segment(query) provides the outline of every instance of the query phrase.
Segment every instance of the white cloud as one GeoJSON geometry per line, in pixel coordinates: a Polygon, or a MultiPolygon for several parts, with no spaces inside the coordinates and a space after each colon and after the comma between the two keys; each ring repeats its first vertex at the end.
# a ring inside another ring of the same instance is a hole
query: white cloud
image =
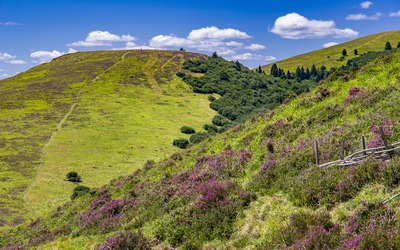
{"type": "Polygon", "coordinates": [[[10,75],[3,73],[5,74],[0,74],[0,79],[4,79],[5,78],[10,77],[10,75]]]}
{"type": "Polygon", "coordinates": [[[372,16],[368,16],[364,14],[352,14],[347,16],[346,19],[347,20],[355,21],[366,20],[379,20],[381,16],[382,18],[382,13],[378,12],[376,14],[372,16]]]}
{"type": "Polygon", "coordinates": [[[207,27],[198,29],[196,30],[192,30],[189,34],[188,39],[191,40],[195,40],[214,39],[218,40],[235,39],[246,39],[251,38],[249,35],[244,32],[237,30],[229,28],[227,29],[220,29],[214,26],[210,26],[212,27],[207,27]]]}
{"type": "Polygon", "coordinates": [[[323,48],[326,48],[334,46],[340,43],[334,42],[327,42],[329,43],[325,43],[323,46],[323,48]]]}
{"type": "Polygon", "coordinates": [[[96,30],[98,31],[93,31],[89,33],[85,40],[83,41],[74,42],[70,44],[68,44],[68,46],[77,47],[86,47],[105,46],[112,46],[112,43],[119,42],[130,42],[135,40],[135,38],[130,35],[123,35],[121,36],[113,34],[107,31],[102,31],[96,30]]]}
{"type": "Polygon", "coordinates": [[[6,53],[0,53],[0,62],[2,62],[10,64],[26,64],[26,62],[22,60],[18,60],[17,61],[16,56],[6,53]]]}
{"type": "Polygon", "coordinates": [[[267,48],[263,45],[257,44],[252,44],[250,45],[245,47],[245,49],[251,50],[254,51],[261,50],[267,48]]]}
{"type": "Polygon", "coordinates": [[[228,46],[235,47],[242,47],[243,45],[244,44],[239,42],[233,41],[229,41],[231,42],[226,42],[227,47],[228,46]]]}
{"type": "Polygon", "coordinates": [[[195,43],[194,42],[184,38],[180,38],[175,36],[165,35],[160,35],[153,37],[150,41],[150,46],[155,47],[181,47],[186,46],[190,47],[195,45],[195,43]]]}
{"type": "Polygon", "coordinates": [[[29,56],[35,60],[32,62],[41,63],[42,63],[50,61],[55,58],[69,53],[73,53],[77,52],[77,51],[71,48],[67,51],[69,52],[61,52],[56,50],[50,51],[36,51],[31,53],[29,56]]]}
{"type": "Polygon", "coordinates": [[[391,17],[400,17],[400,11],[396,12],[393,12],[388,15],[391,17]]]}
{"type": "Polygon", "coordinates": [[[369,7],[373,5],[373,3],[369,1],[364,1],[366,2],[362,2],[360,5],[360,8],[364,9],[368,9],[369,7]]]}
{"type": "Polygon", "coordinates": [[[162,48],[146,46],[145,45],[139,46],[141,45],[137,45],[133,42],[127,42],[125,45],[125,47],[119,48],[114,48],[114,50],[137,50],[141,49],[146,50],[151,50],[162,49],[162,48]]]}
{"type": "Polygon", "coordinates": [[[353,30],[348,28],[344,29],[336,29],[334,21],[310,20],[296,13],[290,13],[275,20],[274,27],[269,31],[284,38],[290,39],[321,38],[326,37],[343,38],[347,38],[354,37],[358,36],[359,32],[353,30]]]}
{"type": "Polygon", "coordinates": [[[7,63],[14,64],[15,65],[19,65],[26,64],[26,62],[22,60],[9,60],[11,61],[7,61],[7,63]]]}
{"type": "Polygon", "coordinates": [[[245,33],[238,30],[227,28],[229,29],[220,29],[214,26],[211,27],[201,28],[200,29],[192,30],[186,38],[178,37],[174,35],[158,35],[154,37],[148,42],[151,47],[162,48],[171,47],[180,48],[178,47],[196,49],[203,52],[212,52],[216,51],[218,55],[225,56],[234,55],[236,50],[240,49],[245,45],[242,43],[232,39],[246,39],[251,37],[245,33]],[[228,39],[230,41],[224,41],[228,39]]]}
{"type": "Polygon", "coordinates": [[[9,60],[14,59],[17,57],[12,55],[11,55],[7,53],[0,53],[0,61],[5,61],[9,60]]]}
{"type": "Polygon", "coordinates": [[[262,60],[269,61],[276,60],[276,58],[272,56],[266,56],[260,55],[249,53],[243,53],[245,54],[240,54],[232,56],[231,59],[234,60],[262,60]]]}

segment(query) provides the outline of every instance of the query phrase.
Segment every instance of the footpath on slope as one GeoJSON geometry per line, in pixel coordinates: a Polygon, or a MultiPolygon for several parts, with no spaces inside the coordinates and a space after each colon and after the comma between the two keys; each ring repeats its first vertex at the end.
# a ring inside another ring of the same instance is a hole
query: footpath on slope
{"type": "Polygon", "coordinates": [[[42,150],[41,163],[37,170],[34,178],[29,186],[26,190],[23,197],[27,208],[30,212],[30,216],[34,216],[34,217],[38,215],[37,211],[34,210],[32,205],[28,198],[33,189],[37,184],[37,180],[40,175],[45,164],[45,160],[47,153],[47,149],[53,142],[55,137],[59,134],[62,129],[63,125],[71,115],[75,108],[79,104],[80,97],[84,90],[90,86],[95,82],[101,77],[113,68],[125,60],[126,55],[132,52],[125,52],[121,57],[121,59],[100,73],[81,88],[76,94],[75,101],[71,106],[67,113],[63,117],[57,125],[55,130],[47,142],[44,146],[42,150]]]}

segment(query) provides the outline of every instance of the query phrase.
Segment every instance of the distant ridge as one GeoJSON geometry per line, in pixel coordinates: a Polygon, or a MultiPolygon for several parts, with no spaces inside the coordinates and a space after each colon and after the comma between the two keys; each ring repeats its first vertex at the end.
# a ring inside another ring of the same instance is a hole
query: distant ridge
{"type": "MultiPolygon", "coordinates": [[[[278,66],[286,71],[288,70],[293,71],[298,67],[310,68],[313,64],[318,67],[325,66],[328,70],[332,67],[339,67],[347,62],[347,60],[356,57],[353,50],[357,49],[359,55],[371,51],[380,51],[384,50],[385,43],[389,41],[394,49],[400,41],[400,30],[393,31],[384,32],[363,37],[347,42],[326,48],[310,52],[275,62],[278,66]],[[343,49],[346,49],[347,55],[344,60],[340,60],[343,49]]],[[[264,71],[269,74],[272,63],[262,67],[264,71]]]]}

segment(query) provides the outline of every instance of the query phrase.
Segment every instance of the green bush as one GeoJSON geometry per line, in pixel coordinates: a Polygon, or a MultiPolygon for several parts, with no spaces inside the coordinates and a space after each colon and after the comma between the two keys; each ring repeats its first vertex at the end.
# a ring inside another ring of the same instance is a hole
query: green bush
{"type": "Polygon", "coordinates": [[[213,117],[212,122],[214,125],[219,126],[224,126],[229,123],[229,120],[224,117],[220,115],[217,115],[213,117]]]}
{"type": "Polygon", "coordinates": [[[78,174],[78,173],[74,171],[70,171],[72,172],[67,173],[66,178],[67,181],[74,182],[81,182],[81,178],[78,174]]]}
{"type": "Polygon", "coordinates": [[[182,149],[188,148],[186,147],[189,146],[189,142],[188,140],[183,138],[178,138],[180,139],[175,139],[173,142],[173,146],[175,146],[182,149]]]}
{"type": "Polygon", "coordinates": [[[203,140],[208,137],[209,137],[209,134],[207,133],[196,133],[192,135],[191,135],[189,139],[190,142],[194,144],[197,143],[201,142],[203,140]]]}
{"type": "Polygon", "coordinates": [[[78,186],[76,186],[73,190],[73,192],[70,198],[72,199],[70,200],[73,200],[89,192],[90,190],[90,188],[86,186],[80,185],[78,186]]]}
{"type": "Polygon", "coordinates": [[[185,134],[194,134],[196,132],[195,129],[191,128],[193,127],[186,126],[182,126],[184,127],[181,127],[180,131],[185,134]]]}

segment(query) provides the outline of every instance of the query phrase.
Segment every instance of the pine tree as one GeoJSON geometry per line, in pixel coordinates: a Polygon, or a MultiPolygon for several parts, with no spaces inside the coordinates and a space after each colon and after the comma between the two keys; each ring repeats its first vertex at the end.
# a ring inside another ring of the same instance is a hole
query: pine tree
{"type": "Polygon", "coordinates": [[[354,51],[354,55],[358,55],[358,50],[356,48],[354,51]]]}
{"type": "Polygon", "coordinates": [[[260,65],[258,68],[258,73],[263,73],[263,71],[260,65]]]}
{"type": "Polygon", "coordinates": [[[397,47],[398,48],[400,48],[400,42],[398,42],[397,47]]]}
{"type": "Polygon", "coordinates": [[[389,41],[387,41],[385,45],[385,50],[388,51],[392,49],[392,47],[389,41]]]}
{"type": "Polygon", "coordinates": [[[271,68],[270,73],[271,76],[277,77],[279,73],[279,70],[276,63],[274,63],[271,68]]]}
{"type": "Polygon", "coordinates": [[[311,75],[312,76],[316,76],[318,72],[317,71],[316,66],[313,64],[311,68],[311,73],[310,71],[311,75]]]}
{"type": "Polygon", "coordinates": [[[346,49],[343,49],[342,54],[342,56],[345,56],[343,57],[347,56],[347,52],[346,49]]]}

